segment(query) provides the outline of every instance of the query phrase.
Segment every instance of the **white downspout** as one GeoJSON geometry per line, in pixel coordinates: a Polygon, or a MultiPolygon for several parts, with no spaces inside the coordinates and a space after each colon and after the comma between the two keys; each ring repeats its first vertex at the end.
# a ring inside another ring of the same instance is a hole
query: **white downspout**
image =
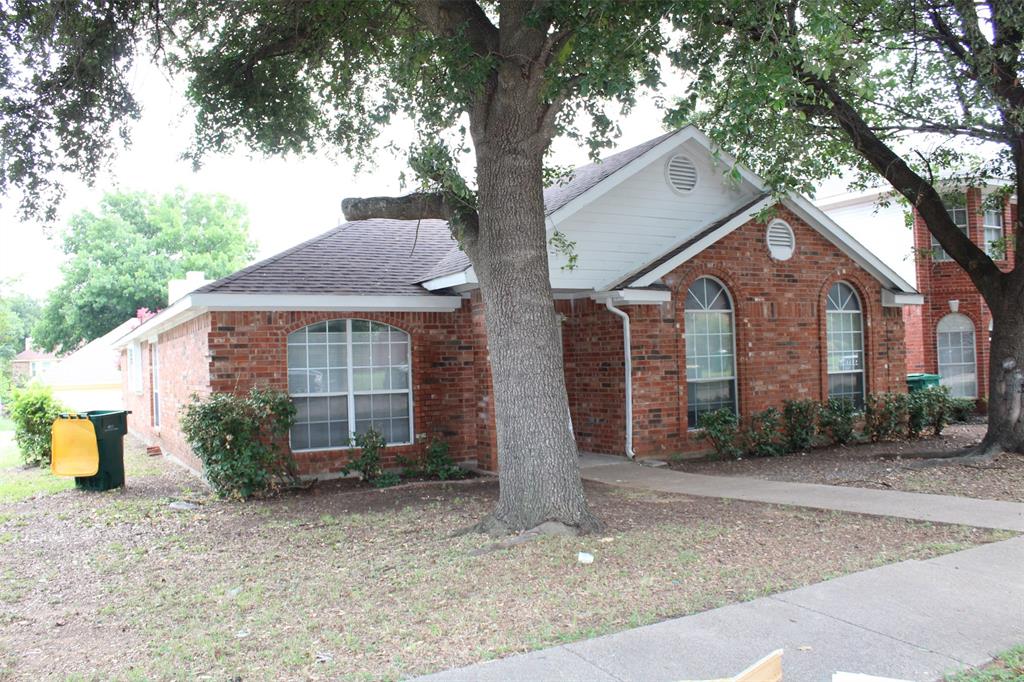
{"type": "Polygon", "coordinates": [[[605,301],[607,309],[611,312],[622,318],[624,342],[625,388],[625,402],[626,454],[629,459],[635,459],[635,453],[633,447],[633,415],[632,382],[631,340],[630,319],[627,313],[615,307],[610,296],[605,301]]]}

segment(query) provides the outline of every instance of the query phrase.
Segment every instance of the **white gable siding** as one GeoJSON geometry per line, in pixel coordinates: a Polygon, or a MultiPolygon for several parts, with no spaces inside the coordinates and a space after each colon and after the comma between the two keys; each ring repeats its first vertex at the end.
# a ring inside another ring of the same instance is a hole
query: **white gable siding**
{"type": "Polygon", "coordinates": [[[754,196],[754,188],[746,184],[736,188],[724,180],[722,166],[716,165],[708,152],[696,142],[688,141],[654,161],[557,225],[557,229],[576,244],[577,266],[573,271],[561,270],[567,259],[561,254],[552,254],[550,259],[552,286],[557,289],[589,289],[602,287],[642,267],[668,250],[748,201],[754,196]],[[674,191],[666,181],[665,170],[669,158],[680,152],[685,153],[696,165],[699,175],[698,185],[686,195],[674,191]]]}
{"type": "Polygon", "coordinates": [[[913,251],[913,231],[905,225],[905,207],[894,201],[885,207],[878,207],[875,198],[869,197],[837,207],[830,207],[826,204],[820,207],[825,213],[907,282],[916,287],[916,269],[913,251]]]}

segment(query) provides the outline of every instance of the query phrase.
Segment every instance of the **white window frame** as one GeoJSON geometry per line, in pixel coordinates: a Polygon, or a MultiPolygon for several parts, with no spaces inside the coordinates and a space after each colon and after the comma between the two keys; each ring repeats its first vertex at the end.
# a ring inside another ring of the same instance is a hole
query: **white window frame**
{"type": "Polygon", "coordinates": [[[141,348],[138,343],[132,343],[127,348],[127,365],[129,390],[133,391],[136,394],[141,394],[143,390],[142,373],[142,357],[141,348]]]}
{"type": "MultiPolygon", "coordinates": [[[[968,214],[966,205],[957,205],[946,209],[951,219],[958,228],[970,239],[969,228],[968,214]]],[[[952,259],[941,246],[934,234],[929,231],[931,236],[932,254],[933,261],[951,261],[952,259]]]]}
{"type": "Polygon", "coordinates": [[[1004,229],[1004,219],[1002,205],[986,207],[983,213],[983,226],[984,248],[986,254],[995,259],[1000,259],[1005,258],[1005,247],[1003,254],[997,254],[993,252],[992,244],[997,241],[1002,240],[1005,234],[1004,229]],[[996,237],[990,237],[990,232],[997,232],[996,237]],[[998,218],[998,222],[994,221],[998,218]]]}
{"type": "Polygon", "coordinates": [[[151,399],[152,427],[160,429],[160,392],[159,387],[160,379],[159,344],[155,341],[150,344],[151,372],[151,399]]]}
{"type": "MultiPolygon", "coordinates": [[[[693,281],[687,289],[684,298],[684,339],[687,351],[691,348],[691,331],[685,323],[687,314],[703,314],[721,312],[709,310],[691,310],[686,308],[689,291],[700,279],[706,279],[714,282],[720,286],[729,303],[729,311],[732,341],[732,376],[728,378],[698,379],[690,379],[688,373],[684,371],[684,378],[688,386],[692,383],[717,383],[731,380],[733,385],[733,408],[738,419],[740,415],[739,408],[738,373],[736,343],[736,310],[734,301],[726,284],[717,278],[709,275],[702,275],[693,281]]],[[[690,406],[688,394],[687,399],[687,431],[700,431],[698,424],[690,424],[688,415],[690,406]]],[[[684,364],[687,362],[684,353],[684,364]]]]}
{"type": "Polygon", "coordinates": [[[941,359],[942,353],[942,339],[945,334],[956,334],[961,335],[970,333],[972,356],[971,362],[963,362],[947,363],[946,368],[971,366],[973,370],[973,380],[974,388],[973,395],[953,396],[973,399],[977,399],[979,375],[977,357],[977,329],[972,319],[961,313],[949,313],[941,318],[936,325],[936,351],[937,369],[940,376],[940,385],[948,385],[943,382],[943,364],[941,359]],[[969,326],[971,330],[941,331],[942,323],[948,320],[964,320],[969,326]]]}
{"type": "MultiPolygon", "coordinates": [[[[825,352],[826,373],[829,378],[834,375],[861,375],[861,407],[865,403],[867,392],[867,349],[865,343],[865,337],[866,317],[862,300],[856,288],[848,282],[840,280],[829,285],[825,308],[826,318],[826,347],[825,352]],[[860,345],[861,367],[857,370],[847,370],[831,371],[829,357],[831,350],[830,320],[832,315],[858,315],[860,319],[860,345]],[[844,310],[833,310],[829,308],[831,298],[830,294],[832,289],[838,285],[842,285],[849,289],[858,307],[856,311],[844,310]]],[[[831,381],[829,380],[826,386],[826,398],[832,398],[831,391],[831,381]]],[[[847,396],[834,396],[841,399],[847,396]]]]}
{"type": "MultiPolygon", "coordinates": [[[[289,398],[313,398],[346,397],[348,416],[348,434],[350,441],[355,438],[355,408],[356,396],[369,395],[407,395],[409,410],[409,440],[401,442],[387,442],[385,447],[406,446],[415,442],[413,379],[413,349],[412,336],[408,331],[387,323],[363,318],[332,318],[314,322],[294,330],[289,335],[320,323],[344,321],[346,338],[345,344],[346,362],[346,392],[292,393],[288,392],[289,398]],[[352,347],[352,321],[365,321],[371,323],[383,324],[406,335],[408,350],[408,387],[404,390],[362,390],[358,391],[354,390],[352,347]]],[[[289,430],[289,448],[296,453],[353,449],[355,445],[297,448],[292,447],[291,438],[291,430],[289,430]]],[[[286,359],[287,370],[291,369],[286,359]]],[[[286,338],[286,352],[288,343],[286,338]]]]}

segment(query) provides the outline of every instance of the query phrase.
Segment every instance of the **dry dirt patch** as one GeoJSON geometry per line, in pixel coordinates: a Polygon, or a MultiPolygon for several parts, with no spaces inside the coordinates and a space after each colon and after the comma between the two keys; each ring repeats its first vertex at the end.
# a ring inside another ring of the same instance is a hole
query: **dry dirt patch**
{"type": "Polygon", "coordinates": [[[952,451],[980,443],[986,428],[984,424],[958,424],[949,426],[941,437],[931,437],[913,441],[891,442],[822,448],[774,458],[757,458],[732,461],[684,460],[672,463],[672,468],[692,473],[745,476],[765,479],[896,490],[977,498],[1024,502],[1024,455],[1004,454],[987,463],[949,464],[933,467],[919,468],[920,459],[908,458],[911,453],[952,451]]]}
{"type": "Polygon", "coordinates": [[[479,518],[496,500],[494,480],[407,486],[380,491],[339,484],[263,502],[236,504],[211,500],[196,480],[171,465],[147,459],[130,447],[127,490],[98,495],[71,491],[0,506],[2,545],[0,603],[0,674],[15,679],[396,679],[626,628],[747,599],[896,560],[927,557],[1006,536],[984,530],[738,502],[621,490],[588,483],[588,497],[609,528],[601,537],[549,538],[480,556],[471,553],[489,541],[478,536],[450,537],[452,531],[479,518]],[[174,498],[202,503],[195,509],[177,512],[167,505],[174,498]],[[578,564],[580,550],[596,555],[593,565],[578,564]]]}

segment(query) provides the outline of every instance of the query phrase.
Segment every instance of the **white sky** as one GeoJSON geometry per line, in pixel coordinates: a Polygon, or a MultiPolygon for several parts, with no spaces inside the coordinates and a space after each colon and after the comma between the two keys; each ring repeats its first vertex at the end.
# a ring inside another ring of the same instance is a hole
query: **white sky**
{"type": "MultiPolygon", "coordinates": [[[[66,183],[67,196],[61,208],[58,230],[46,235],[41,224],[21,222],[9,199],[0,198],[0,281],[16,279],[14,288],[41,299],[60,281],[59,265],[64,257],[60,250],[59,230],[70,216],[82,209],[97,207],[103,192],[141,190],[160,195],[181,186],[190,192],[221,192],[248,206],[251,235],[258,245],[257,259],[265,258],[331,228],[343,220],[340,203],[344,197],[395,194],[400,192],[399,174],[407,167],[403,159],[381,154],[378,166],[355,176],[352,162],[344,158],[334,162],[323,156],[290,159],[250,157],[244,153],[208,158],[200,172],[193,172],[189,162],[178,159],[188,145],[192,128],[183,95],[183,83],[171,84],[157,68],[146,62],[135,69],[134,90],[142,108],[142,118],[134,128],[132,146],[118,157],[110,172],[99,178],[92,189],[73,179],[66,183]]],[[[623,134],[615,146],[625,149],[662,133],[661,115],[652,98],[645,98],[620,125],[623,134]]],[[[566,139],[555,141],[553,162],[558,165],[580,165],[588,162],[586,150],[566,139]]],[[[394,141],[404,148],[413,138],[410,125],[395,125],[382,134],[381,142],[394,141]]]]}

